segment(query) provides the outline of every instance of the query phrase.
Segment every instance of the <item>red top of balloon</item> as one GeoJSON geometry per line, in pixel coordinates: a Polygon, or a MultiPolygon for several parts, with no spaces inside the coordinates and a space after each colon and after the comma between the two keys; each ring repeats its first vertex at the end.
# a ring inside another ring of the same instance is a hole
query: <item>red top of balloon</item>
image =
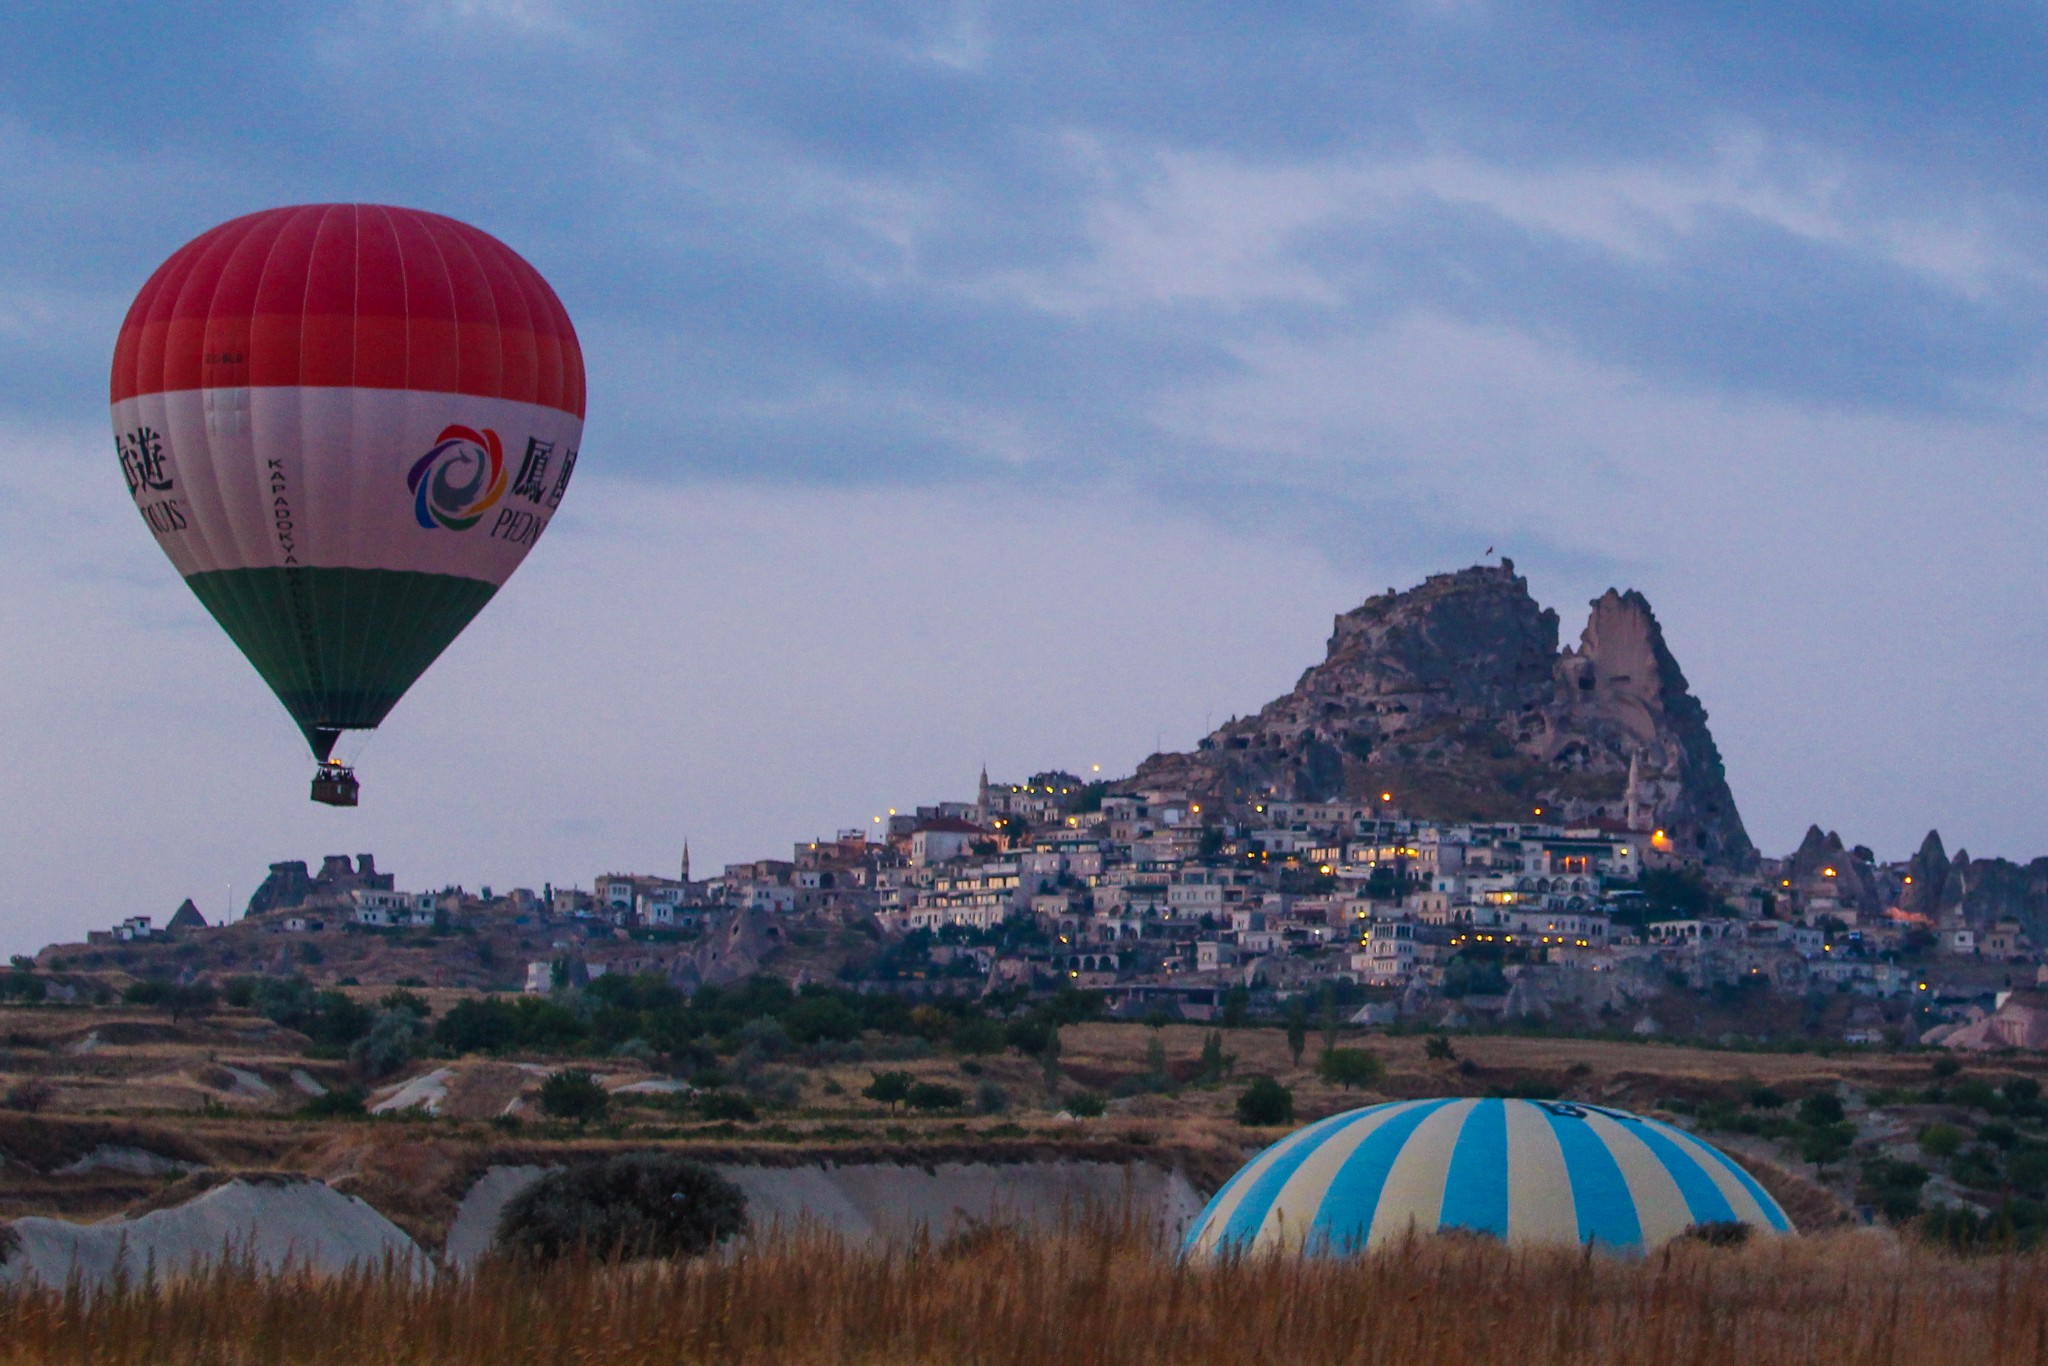
{"type": "Polygon", "coordinates": [[[506,398],[584,415],[585,379],[580,347],[567,313],[549,285],[531,265],[491,235],[440,214],[378,205],[328,204],[271,209],[232,220],[199,236],[171,256],[142,287],[121,328],[112,366],[111,401],[152,393],[214,387],[321,386],[416,390],[506,398]]]}

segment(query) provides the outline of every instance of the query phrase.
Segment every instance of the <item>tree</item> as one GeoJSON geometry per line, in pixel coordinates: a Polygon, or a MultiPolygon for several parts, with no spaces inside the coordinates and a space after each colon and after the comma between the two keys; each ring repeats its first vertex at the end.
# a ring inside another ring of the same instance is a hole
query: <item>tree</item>
{"type": "Polygon", "coordinates": [[[380,1010],[369,1033],[356,1040],[349,1048],[350,1061],[364,1079],[374,1081],[395,1073],[410,1061],[424,1032],[420,1017],[407,1008],[380,1010]]]}
{"type": "Polygon", "coordinates": [[[1445,1036],[1431,1036],[1425,1043],[1425,1054],[1428,1059],[1434,1061],[1455,1061],[1458,1055],[1450,1039],[1445,1036]]]}
{"type": "Polygon", "coordinates": [[[1801,1156],[1820,1170],[1845,1158],[1851,1150],[1855,1134],[1853,1127],[1845,1123],[1819,1125],[1808,1129],[1801,1140],[1801,1156]]]}
{"type": "Polygon", "coordinates": [[[172,986],[167,989],[159,1003],[160,1008],[166,1010],[175,1022],[189,1016],[206,1015],[214,1009],[218,1000],[217,992],[210,983],[196,982],[189,984],[172,986]]]}
{"type": "Polygon", "coordinates": [[[1149,1031],[1146,1053],[1146,1070],[1144,1081],[1149,1088],[1159,1091],[1167,1090],[1171,1084],[1167,1055],[1161,1031],[1154,1029],[1149,1031]]]}
{"type": "Polygon", "coordinates": [[[1005,1032],[1001,1024],[984,1016],[976,1015],[963,1018],[951,1030],[950,1043],[956,1052],[970,1056],[979,1056],[997,1053],[1005,1046],[1005,1032]]]}
{"type": "Polygon", "coordinates": [[[709,1167],[664,1153],[642,1153],[550,1173],[509,1201],[499,1219],[496,1248],[520,1260],[546,1263],[575,1252],[605,1260],[698,1256],[746,1230],[746,1197],[738,1187],[709,1167]]]}
{"type": "Polygon", "coordinates": [[[542,1084],[538,1099],[543,1113],[554,1118],[572,1121],[580,1127],[594,1120],[601,1120],[610,1108],[610,1095],[592,1073],[585,1069],[573,1068],[552,1072],[542,1084]]]}
{"type": "Polygon", "coordinates": [[[1221,1031],[1211,1031],[1205,1036],[1200,1057],[1199,1075],[1203,1085],[1219,1085],[1223,1079],[1226,1065],[1221,1031]]]}
{"type": "Polygon", "coordinates": [[[1336,1049],[1339,1036],[1339,1019],[1334,991],[1326,987],[1322,997],[1321,1030],[1324,1053],[1328,1054],[1336,1049]]]}
{"type": "Polygon", "coordinates": [[[1269,1076],[1261,1075],[1254,1078],[1236,1102],[1236,1115],[1239,1123],[1248,1127],[1266,1127],[1293,1123],[1294,1116],[1292,1091],[1269,1076]]]}
{"type": "Polygon", "coordinates": [[[1369,1087],[1384,1077],[1384,1065],[1377,1055],[1363,1049],[1331,1049],[1324,1054],[1318,1065],[1318,1074],[1327,1081],[1337,1084],[1348,1090],[1358,1087],[1369,1087]]]}
{"type": "Polygon", "coordinates": [[[1221,1021],[1222,1027],[1226,1029],[1239,1029],[1245,1026],[1250,1006],[1250,993],[1246,988],[1239,986],[1230,989],[1225,996],[1221,1021]]]}
{"type": "Polygon", "coordinates": [[[868,1099],[887,1105],[893,1113],[898,1105],[908,1098],[915,1083],[913,1075],[903,1071],[891,1071],[873,1074],[872,1083],[861,1094],[868,1099]]]}
{"type": "Polygon", "coordinates": [[[18,1081],[8,1088],[0,1102],[8,1109],[28,1113],[36,1113],[52,1102],[56,1096],[55,1087],[40,1078],[30,1077],[18,1081]]]}
{"type": "Polygon", "coordinates": [[[1056,1025],[1048,1029],[1040,1059],[1045,1088],[1048,1094],[1057,1094],[1061,1073],[1060,1069],[1061,1045],[1059,1029],[1056,1025]]]}
{"type": "Polygon", "coordinates": [[[1299,1069],[1307,1038],[1307,1018],[1305,1006],[1298,999],[1290,1008],[1286,1029],[1286,1041],[1293,1068],[1299,1069]]]}
{"type": "Polygon", "coordinates": [[[1055,1027],[1042,1015],[1034,1013],[1019,1016],[1008,1021],[1004,1027],[1004,1036],[1007,1044],[1021,1054],[1036,1057],[1042,1054],[1046,1045],[1046,1035],[1055,1027]]]}
{"type": "Polygon", "coordinates": [[[1799,1104],[1799,1118],[1802,1123],[1811,1127],[1819,1127],[1841,1123],[1845,1117],[1845,1109],[1839,1097],[1829,1092],[1821,1092],[1807,1097],[1799,1104]]]}

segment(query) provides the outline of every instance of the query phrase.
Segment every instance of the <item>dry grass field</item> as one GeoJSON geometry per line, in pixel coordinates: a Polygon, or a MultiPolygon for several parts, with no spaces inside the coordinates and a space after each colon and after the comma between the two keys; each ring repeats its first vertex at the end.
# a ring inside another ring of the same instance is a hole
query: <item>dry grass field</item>
{"type": "Polygon", "coordinates": [[[567,1363],[892,1363],[1097,1363],[1120,1366],[1154,1363],[1383,1363],[1387,1366],[1520,1366],[1535,1362],[1715,1366],[2004,1366],[2048,1360],[2048,1259],[1952,1259],[1868,1231],[1769,1241],[1725,1250],[1691,1242],[1643,1261],[1511,1251],[1483,1239],[1428,1239],[1348,1261],[1262,1260],[1191,1268],[1128,1227],[1104,1225],[1035,1239],[990,1229],[950,1242],[858,1251],[805,1234],[694,1263],[613,1269],[580,1264],[533,1272],[495,1264],[474,1275],[415,1285],[396,1275],[260,1278],[237,1272],[89,1297],[52,1292],[0,1291],[0,1363],[298,1363],[514,1366],[567,1363]]]}

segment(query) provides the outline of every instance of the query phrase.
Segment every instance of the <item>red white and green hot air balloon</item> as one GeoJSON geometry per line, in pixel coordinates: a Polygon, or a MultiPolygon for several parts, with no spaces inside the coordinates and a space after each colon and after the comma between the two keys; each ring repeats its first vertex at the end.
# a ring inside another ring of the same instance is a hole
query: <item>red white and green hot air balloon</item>
{"type": "MultiPolygon", "coordinates": [[[[538,271],[492,236],[441,215],[386,206],[337,204],[279,208],[235,219],[202,234],[170,257],[139,291],[119,334],[111,374],[112,417],[121,469],[138,510],[180,574],[284,704],[325,766],[341,731],[373,728],[517,568],[559,507],[575,467],[586,398],[581,351],[566,311],[538,271]]],[[[354,777],[324,768],[315,797],[352,805],[354,777]]]]}

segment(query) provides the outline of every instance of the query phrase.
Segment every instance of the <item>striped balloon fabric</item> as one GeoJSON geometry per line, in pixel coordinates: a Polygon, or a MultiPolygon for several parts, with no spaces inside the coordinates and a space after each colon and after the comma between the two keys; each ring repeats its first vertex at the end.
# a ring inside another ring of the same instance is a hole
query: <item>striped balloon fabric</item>
{"type": "Polygon", "coordinates": [[[1252,1160],[1209,1203],[1186,1238],[1184,1254],[1200,1257],[1260,1250],[1342,1252],[1378,1246],[1409,1233],[1458,1228],[1494,1235],[1511,1244],[1593,1245],[1617,1253],[1645,1252],[1698,1224],[1740,1222],[1764,1231],[1789,1232],[1793,1228],[1782,1210],[1749,1174],[1711,1146],[1669,1125],[1617,1110],[1559,1101],[1436,1099],[1386,1103],[1333,1116],[1293,1133],[1252,1160]]]}

